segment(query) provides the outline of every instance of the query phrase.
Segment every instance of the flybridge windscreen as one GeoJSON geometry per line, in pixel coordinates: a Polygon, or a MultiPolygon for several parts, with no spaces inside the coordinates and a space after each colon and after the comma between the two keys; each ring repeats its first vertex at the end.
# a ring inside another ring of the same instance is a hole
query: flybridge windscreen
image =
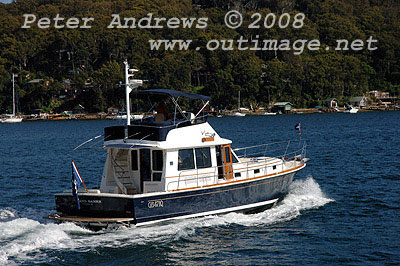
{"type": "Polygon", "coordinates": [[[192,118],[187,113],[192,113],[195,115],[199,113],[206,114],[210,97],[198,94],[184,92],[164,89],[150,89],[152,90],[135,91],[131,93],[131,110],[135,113],[144,113],[145,117],[155,115],[155,122],[185,120],[192,118]]]}

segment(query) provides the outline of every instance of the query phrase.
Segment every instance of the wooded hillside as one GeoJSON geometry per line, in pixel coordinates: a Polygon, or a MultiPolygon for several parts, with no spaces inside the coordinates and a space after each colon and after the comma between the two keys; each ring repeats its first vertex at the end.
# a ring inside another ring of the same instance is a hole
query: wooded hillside
{"type": "Polygon", "coordinates": [[[140,70],[137,77],[146,80],[146,88],[165,88],[197,92],[212,96],[214,106],[221,108],[234,108],[237,104],[238,91],[241,91],[242,106],[265,106],[274,101],[290,101],[298,107],[313,107],[322,103],[326,98],[333,97],[344,100],[351,96],[359,96],[371,90],[389,91],[393,95],[399,95],[400,81],[400,3],[395,0],[326,0],[322,1],[304,0],[245,0],[241,1],[197,0],[118,0],[114,1],[96,0],[75,1],[71,0],[17,0],[10,4],[0,4],[0,113],[10,112],[12,99],[11,73],[18,73],[17,86],[22,112],[27,113],[37,108],[47,111],[62,111],[81,103],[90,112],[104,111],[109,106],[123,107],[123,90],[119,83],[123,80],[123,62],[126,57],[131,66],[140,70]],[[334,47],[338,39],[365,40],[372,36],[378,40],[376,51],[340,51],[321,49],[317,51],[305,51],[299,55],[294,55],[292,51],[238,51],[206,50],[205,45],[211,39],[237,39],[241,36],[250,39],[319,39],[322,45],[334,47]],[[108,29],[113,13],[124,17],[142,18],[150,13],[157,17],[197,18],[208,17],[207,27],[202,29],[193,28],[161,29],[108,29]],[[36,24],[28,29],[20,28],[24,23],[23,14],[35,14],[38,19],[44,17],[53,18],[58,14],[64,18],[77,17],[94,17],[91,29],[55,29],[53,24],[47,29],[39,29],[36,24]],[[252,22],[251,15],[256,12],[265,15],[272,12],[276,14],[288,13],[292,16],[300,12],[305,14],[304,26],[299,29],[278,27],[249,29],[248,25],[252,22]],[[195,45],[187,51],[161,49],[156,51],[150,49],[149,39],[191,39],[195,45]],[[236,29],[229,29],[224,23],[224,15],[231,9],[239,10],[244,16],[244,24],[236,29]],[[202,46],[196,51],[195,46],[202,46]]]}

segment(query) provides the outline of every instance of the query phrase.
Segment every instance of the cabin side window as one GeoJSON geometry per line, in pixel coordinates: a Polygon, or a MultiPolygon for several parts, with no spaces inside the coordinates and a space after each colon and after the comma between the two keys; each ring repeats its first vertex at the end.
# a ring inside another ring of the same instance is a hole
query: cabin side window
{"type": "Polygon", "coordinates": [[[238,163],[239,162],[236,156],[233,152],[231,152],[232,162],[233,163],[238,163]]]}
{"type": "Polygon", "coordinates": [[[193,149],[182,149],[178,151],[178,170],[184,170],[193,169],[195,168],[194,159],[193,149]]]}
{"type": "Polygon", "coordinates": [[[202,148],[197,148],[195,149],[196,159],[196,164],[198,169],[202,168],[206,168],[211,167],[212,163],[211,162],[211,156],[210,149],[209,147],[206,147],[202,148]]]}

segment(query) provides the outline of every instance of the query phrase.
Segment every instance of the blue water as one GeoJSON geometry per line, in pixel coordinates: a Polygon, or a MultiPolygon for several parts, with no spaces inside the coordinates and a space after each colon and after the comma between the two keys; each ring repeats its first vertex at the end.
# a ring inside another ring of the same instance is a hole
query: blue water
{"type": "Polygon", "coordinates": [[[55,224],[41,218],[54,211],[54,193],[70,188],[71,167],[70,163],[73,158],[89,188],[98,186],[105,158],[105,151],[101,149],[73,151],[74,147],[86,140],[102,133],[103,128],[119,122],[106,120],[83,121],[24,122],[20,124],[0,124],[0,264],[87,265],[400,265],[400,112],[374,112],[354,114],[323,114],[210,118],[209,121],[222,136],[232,139],[235,147],[299,138],[293,126],[301,120],[303,137],[308,142],[307,156],[310,160],[306,168],[297,175],[288,195],[276,206],[262,213],[247,215],[233,213],[225,215],[184,220],[148,227],[91,232],[71,224],[55,224]]]}

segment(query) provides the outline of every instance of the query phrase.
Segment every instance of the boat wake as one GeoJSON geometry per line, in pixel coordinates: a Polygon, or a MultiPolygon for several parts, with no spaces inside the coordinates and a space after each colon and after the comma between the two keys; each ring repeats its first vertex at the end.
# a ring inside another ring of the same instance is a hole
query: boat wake
{"type": "Polygon", "coordinates": [[[328,203],[334,201],[324,194],[316,181],[311,176],[303,180],[296,180],[290,185],[289,192],[284,199],[275,206],[263,212],[255,214],[248,215],[237,213],[231,213],[220,217],[226,220],[226,223],[233,223],[244,226],[255,226],[275,224],[291,220],[301,215],[301,211],[312,209],[316,209],[328,203]]]}
{"type": "Polygon", "coordinates": [[[6,209],[0,209],[0,221],[6,219],[7,219],[15,217],[15,215],[16,211],[12,209],[8,208],[6,209]]]}
{"type": "Polygon", "coordinates": [[[266,226],[291,220],[301,215],[302,211],[318,208],[333,201],[323,193],[318,184],[311,176],[305,179],[294,181],[287,196],[275,206],[261,213],[247,215],[236,213],[175,221],[171,223],[156,225],[149,227],[127,228],[120,228],[116,230],[106,230],[98,232],[93,232],[79,227],[71,223],[57,224],[50,223],[44,224],[32,219],[24,218],[19,218],[14,209],[0,209],[0,261],[1,265],[10,265],[30,261],[48,261],[49,250],[55,252],[66,249],[70,251],[83,252],[94,250],[99,247],[120,247],[178,240],[192,237],[198,229],[208,227],[225,226],[235,224],[243,226],[266,226]]]}

